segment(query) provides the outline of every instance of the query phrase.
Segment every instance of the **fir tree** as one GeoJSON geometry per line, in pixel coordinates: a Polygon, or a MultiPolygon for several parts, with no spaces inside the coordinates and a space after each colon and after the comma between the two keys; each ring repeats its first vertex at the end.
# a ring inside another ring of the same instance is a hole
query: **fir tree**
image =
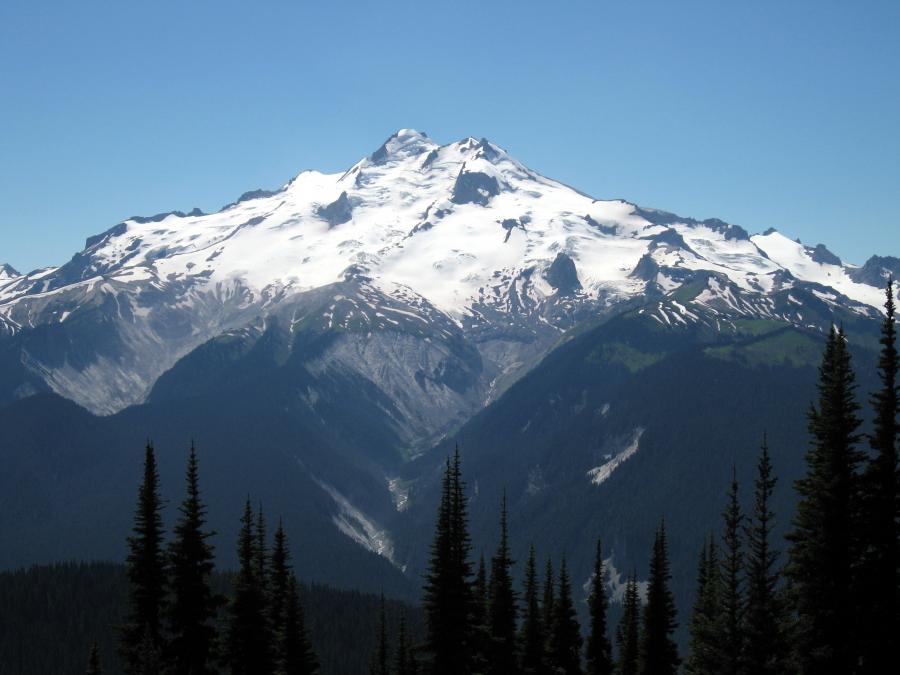
{"type": "Polygon", "coordinates": [[[292,576],[289,549],[281,520],[275,532],[270,564],[268,613],[269,625],[273,635],[274,651],[274,660],[277,667],[283,660],[283,648],[286,635],[284,631],[289,602],[289,588],[292,576]]]}
{"type": "Polygon", "coordinates": [[[230,608],[230,621],[228,631],[228,664],[232,675],[253,675],[272,671],[269,636],[265,620],[265,604],[262,587],[258,578],[257,539],[254,535],[254,523],[251,505],[248,499],[242,516],[238,547],[239,570],[234,583],[234,595],[230,608]]]}
{"type": "Polygon", "coordinates": [[[270,654],[273,654],[275,641],[270,613],[271,591],[269,583],[270,579],[268,542],[267,533],[267,525],[262,504],[259,502],[255,529],[253,535],[253,555],[254,573],[262,604],[262,621],[270,654]]]}
{"type": "Polygon", "coordinates": [[[859,558],[860,499],[858,469],[862,456],[857,448],[859,420],[851,360],[844,333],[831,329],[819,370],[818,405],[811,408],[809,415],[809,429],[812,442],[806,456],[807,474],[796,483],[799,500],[789,539],[791,543],[788,573],[792,586],[792,596],[796,617],[794,644],[801,673],[854,673],[857,659],[854,602],[855,563],[859,558]]]}
{"type": "Polygon", "coordinates": [[[638,589],[636,572],[632,571],[626,583],[623,605],[623,613],[617,628],[616,636],[618,656],[616,670],[617,675],[638,675],[640,666],[640,620],[641,604],[638,589]]]}
{"type": "Polygon", "coordinates": [[[695,598],[690,626],[691,646],[691,654],[687,664],[687,672],[693,675],[717,675],[723,671],[722,640],[722,619],[720,562],[714,534],[710,534],[701,551],[699,563],[695,598]]]}
{"type": "Polygon", "coordinates": [[[370,671],[371,675],[390,675],[389,665],[390,659],[388,642],[385,598],[382,592],[380,599],[380,604],[378,634],[375,653],[373,655],[370,671]]]}
{"type": "Polygon", "coordinates": [[[312,675],[318,672],[318,660],[308,638],[305,625],[305,620],[300,599],[295,576],[291,573],[288,585],[287,600],[285,604],[285,614],[284,623],[280,632],[279,653],[280,660],[277,671],[279,675],[312,675]]]}
{"type": "Polygon", "coordinates": [[[163,671],[164,664],[163,657],[160,646],[154,638],[148,628],[145,632],[138,648],[135,668],[134,672],[138,675],[160,675],[163,671]]]}
{"type": "Polygon", "coordinates": [[[555,577],[551,558],[548,557],[545,569],[545,578],[543,590],[543,597],[541,607],[541,613],[542,617],[541,622],[545,638],[545,655],[549,659],[550,647],[552,635],[556,601],[555,594],[555,577]]]}
{"type": "Polygon", "coordinates": [[[146,642],[157,652],[163,648],[162,623],[166,590],[165,557],[163,549],[162,501],[159,492],[159,478],[153,445],[148,443],[145,450],[143,478],[139,491],[132,536],[128,538],[129,554],[127,558],[127,572],[129,583],[129,605],[127,621],[121,632],[121,650],[127,673],[138,673],[141,667],[141,662],[148,650],[146,642]]]}
{"type": "Polygon", "coordinates": [[[665,525],[663,521],[657,531],[650,564],[650,573],[648,581],[647,603],[644,609],[643,631],[641,649],[641,674],[646,675],[674,675],[677,671],[680,661],[675,643],[672,636],[677,626],[675,601],[669,585],[671,579],[665,525]]]}
{"type": "Polygon", "coordinates": [[[172,599],[168,613],[168,624],[170,635],[170,658],[171,670],[174,675],[203,675],[212,671],[216,638],[215,618],[222,599],[211,590],[210,577],[213,571],[213,549],[208,540],[214,533],[204,531],[206,508],[200,497],[197,455],[192,443],[186,475],[187,495],[179,509],[181,514],[174,531],[174,538],[169,548],[172,599]]]}
{"type": "Polygon", "coordinates": [[[787,643],[784,636],[788,628],[787,611],[780,585],[780,574],[777,567],[778,551],[772,546],[771,535],[774,525],[774,516],[770,504],[776,482],[771,463],[767,441],[764,435],[755,483],[755,497],[753,517],[745,531],[747,544],[745,629],[746,643],[744,671],[747,675],[776,675],[786,671],[787,643]]]}
{"type": "Polygon", "coordinates": [[[598,538],[596,550],[593,574],[588,602],[590,617],[590,629],[586,646],[587,670],[588,675],[612,675],[613,669],[611,646],[607,633],[607,614],[608,602],[604,588],[604,572],[601,543],[598,538]]]}
{"type": "Polygon", "coordinates": [[[401,612],[398,629],[397,646],[395,654],[395,671],[396,675],[413,675],[415,668],[411,651],[409,637],[407,633],[406,620],[405,612],[401,612]]]}
{"type": "Polygon", "coordinates": [[[580,656],[582,644],[582,639],[573,601],[570,580],[564,556],[560,566],[558,593],[554,606],[552,630],[551,631],[550,660],[554,672],[563,675],[573,675],[582,673],[580,656]]]}
{"type": "Polygon", "coordinates": [[[278,675],[304,675],[315,672],[317,668],[317,661],[307,638],[303,614],[290,561],[291,557],[283,525],[280,520],[274,536],[274,543],[269,563],[269,624],[273,640],[273,660],[278,675]]]}
{"type": "Polygon", "coordinates": [[[734,466],[726,508],[723,513],[724,526],[723,541],[723,553],[721,561],[721,600],[722,618],[721,651],[722,659],[720,672],[724,675],[740,675],[742,668],[744,637],[743,623],[744,603],[743,556],[741,534],[743,519],[739,501],[739,487],[734,466]]]}
{"type": "Polygon", "coordinates": [[[102,675],[102,670],[98,646],[96,642],[91,645],[87,667],[86,671],[86,675],[102,675]]]}
{"type": "Polygon", "coordinates": [[[522,672],[531,675],[539,675],[546,672],[545,657],[545,651],[546,637],[542,623],[541,609],[539,599],[539,582],[538,582],[534,547],[531,546],[526,564],[524,590],[524,614],[520,636],[520,650],[522,662],[522,672]]]}
{"type": "Polygon", "coordinates": [[[516,649],[516,632],[517,610],[515,593],[512,582],[511,569],[514,563],[510,556],[508,540],[508,516],[505,491],[501,503],[500,528],[500,541],[496,552],[491,561],[491,575],[489,587],[489,614],[490,644],[488,664],[488,672],[497,675],[502,675],[513,672],[517,669],[516,649]]]}
{"type": "Polygon", "coordinates": [[[488,667],[489,639],[490,632],[488,625],[488,586],[485,560],[483,553],[479,560],[478,568],[472,589],[471,634],[471,663],[473,672],[480,673],[486,672],[488,667]]]}
{"type": "Polygon", "coordinates": [[[427,632],[426,649],[430,656],[432,674],[437,675],[464,675],[471,670],[471,636],[470,621],[472,610],[471,572],[468,557],[470,546],[464,490],[461,474],[459,453],[457,449],[452,460],[448,459],[443,479],[436,527],[424,592],[424,605],[427,632]]]}
{"type": "Polygon", "coordinates": [[[869,439],[873,455],[864,474],[864,522],[867,547],[864,553],[860,577],[862,581],[861,620],[863,626],[862,673],[881,673],[882,664],[888,663],[894,658],[897,630],[900,614],[900,511],[900,483],[898,479],[898,415],[900,411],[900,394],[898,390],[898,371],[900,367],[896,341],[894,290],[893,279],[889,279],[886,290],[885,316],[880,338],[881,350],[878,366],[881,388],[870,397],[874,413],[873,432],[869,439]]]}

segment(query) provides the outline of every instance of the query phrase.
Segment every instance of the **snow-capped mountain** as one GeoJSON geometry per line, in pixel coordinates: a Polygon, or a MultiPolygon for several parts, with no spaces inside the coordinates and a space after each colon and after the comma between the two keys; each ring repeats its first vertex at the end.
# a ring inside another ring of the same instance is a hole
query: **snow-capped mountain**
{"type": "Polygon", "coordinates": [[[398,368],[408,357],[413,341],[418,354],[414,372],[385,375],[386,367],[368,374],[390,390],[395,400],[410,398],[415,373],[446,369],[447,347],[434,345],[450,339],[468,343],[476,352],[469,366],[480,372],[460,392],[432,377],[424,404],[447,409],[446,419],[428,419],[437,427],[474,410],[547,350],[568,327],[626,301],[667,294],[699,277],[706,286],[691,301],[724,312],[771,313],[771,294],[800,285],[816,287],[822,298],[868,314],[880,306],[882,274],[896,266],[896,259],[879,258],[861,269],[843,263],[822,246],[812,249],[773,231],[750,237],[743,229],[717,220],[699,222],[617,200],[597,200],[526,168],[494,143],[472,138],[441,146],[423,134],[405,128],[341,175],[304,171],[279,190],[246,193],[236,202],[211,215],[197,210],[131,218],[88,240],[84,249],[64,265],[21,275],[5,266],[0,270],[0,332],[19,355],[14,381],[3,383],[2,397],[17,398],[46,387],[103,415],[143,400],[160,375],[204,341],[270,318],[289,322],[309,321],[308,312],[315,311],[323,329],[364,336],[351,347],[346,340],[324,362],[334,359],[355,370],[373,363],[362,346],[398,327],[421,324],[436,333],[419,346],[416,338],[399,351],[398,368]]]}

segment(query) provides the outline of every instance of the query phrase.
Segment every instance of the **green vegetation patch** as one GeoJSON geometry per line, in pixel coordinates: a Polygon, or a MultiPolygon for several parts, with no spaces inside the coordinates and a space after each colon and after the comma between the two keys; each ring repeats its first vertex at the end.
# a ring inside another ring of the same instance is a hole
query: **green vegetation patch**
{"type": "Polygon", "coordinates": [[[821,345],[811,337],[795,330],[784,329],[752,342],[705,348],[705,355],[722,360],[739,362],[752,367],[767,365],[815,366],[819,362],[821,354],[821,345]]]}
{"type": "Polygon", "coordinates": [[[666,357],[666,352],[644,352],[620,342],[610,342],[602,345],[590,353],[586,359],[588,363],[597,365],[614,364],[621,364],[631,372],[635,373],[651,366],[666,357]]]}

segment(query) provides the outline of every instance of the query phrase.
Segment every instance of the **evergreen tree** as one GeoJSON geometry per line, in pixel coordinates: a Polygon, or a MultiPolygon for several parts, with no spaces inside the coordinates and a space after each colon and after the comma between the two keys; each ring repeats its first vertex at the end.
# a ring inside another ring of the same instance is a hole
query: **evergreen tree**
{"type": "Polygon", "coordinates": [[[548,557],[545,569],[545,580],[543,590],[543,597],[541,607],[541,612],[542,616],[541,623],[544,633],[545,643],[545,654],[547,659],[549,658],[555,611],[556,598],[555,597],[555,577],[551,558],[548,557]]]}
{"type": "Polygon", "coordinates": [[[780,585],[780,574],[777,566],[778,552],[771,544],[771,535],[774,525],[774,516],[770,504],[776,482],[771,463],[767,441],[764,435],[755,483],[755,499],[753,517],[745,531],[747,543],[745,627],[744,631],[746,643],[744,671],[747,675],[775,675],[786,672],[787,644],[785,634],[788,629],[787,611],[780,585]]]}
{"type": "Polygon", "coordinates": [[[169,548],[172,600],[168,610],[168,624],[170,635],[170,664],[173,675],[202,675],[212,672],[216,638],[215,618],[222,599],[211,590],[210,579],[214,566],[213,548],[207,541],[214,533],[204,531],[207,510],[200,497],[197,455],[192,443],[186,475],[187,495],[179,509],[181,514],[174,531],[174,538],[169,548]]]}
{"type": "Polygon", "coordinates": [[[134,672],[138,675],[159,675],[163,672],[164,662],[162,652],[157,640],[154,639],[148,627],[145,632],[137,651],[136,666],[134,672]]]}
{"type": "Polygon", "coordinates": [[[284,623],[280,632],[279,653],[280,661],[276,672],[280,675],[312,675],[318,672],[319,668],[318,659],[309,641],[306,630],[304,615],[301,604],[295,576],[291,573],[288,585],[287,600],[285,604],[285,614],[284,623]]]}
{"type": "Polygon", "coordinates": [[[626,583],[623,605],[623,613],[617,628],[616,636],[618,656],[616,671],[617,675],[638,675],[640,666],[640,620],[641,604],[638,589],[636,572],[633,570],[626,583]]]}
{"type": "Polygon", "coordinates": [[[900,393],[898,389],[898,373],[900,362],[897,352],[893,279],[889,279],[886,290],[885,316],[880,338],[881,350],[878,367],[882,388],[872,395],[871,404],[874,412],[873,433],[869,438],[873,456],[864,473],[864,524],[867,544],[862,563],[861,623],[863,627],[862,673],[881,673],[882,664],[889,663],[894,658],[897,630],[900,614],[900,483],[898,479],[898,415],[900,411],[900,393]]]}
{"type": "Polygon", "coordinates": [[[479,560],[478,568],[472,589],[471,636],[471,652],[473,672],[480,673],[486,672],[488,665],[488,659],[490,635],[488,620],[489,615],[488,608],[488,584],[485,560],[483,553],[479,560]]]}
{"type": "Polygon", "coordinates": [[[799,500],[789,539],[791,543],[788,573],[792,586],[792,596],[796,617],[794,644],[801,673],[853,673],[857,659],[854,601],[856,562],[859,558],[860,501],[858,468],[862,458],[857,448],[859,420],[851,360],[844,333],[831,329],[819,371],[818,406],[812,406],[809,415],[809,429],[812,442],[806,456],[807,472],[796,484],[799,500]]]}
{"type": "Polygon", "coordinates": [[[380,600],[380,607],[378,631],[378,635],[375,653],[373,654],[372,663],[370,670],[371,675],[390,675],[389,665],[390,657],[388,644],[387,625],[385,603],[385,599],[382,592],[380,600]]]}
{"type": "Polygon", "coordinates": [[[545,651],[546,637],[543,626],[539,598],[539,582],[538,582],[534,547],[531,546],[526,564],[524,590],[524,614],[520,636],[520,650],[522,662],[522,672],[531,675],[540,675],[546,672],[545,657],[545,651]]]}
{"type": "Polygon", "coordinates": [[[291,556],[283,526],[280,520],[274,536],[274,543],[269,563],[269,624],[273,641],[273,661],[278,675],[304,675],[315,672],[317,668],[317,660],[310,645],[306,634],[304,618],[290,561],[291,556]]]}
{"type": "Polygon", "coordinates": [[[587,670],[588,675],[611,675],[613,671],[613,666],[610,642],[607,633],[607,614],[608,602],[604,588],[604,572],[601,543],[598,538],[596,550],[593,574],[588,602],[591,624],[586,646],[587,670]]]}
{"type": "Polygon", "coordinates": [[[647,603],[644,609],[643,631],[641,649],[641,675],[674,675],[677,671],[680,661],[675,643],[672,636],[677,626],[675,601],[669,585],[671,579],[665,525],[663,521],[657,531],[650,564],[650,573],[648,581],[647,603]]]}
{"type": "Polygon", "coordinates": [[[573,675],[582,673],[580,656],[582,644],[582,639],[573,601],[570,580],[564,556],[560,566],[558,595],[554,604],[553,621],[551,634],[550,657],[553,672],[563,675],[573,675]]]}
{"type": "Polygon", "coordinates": [[[719,557],[714,535],[710,534],[701,551],[699,564],[695,599],[690,626],[691,646],[691,654],[687,664],[687,672],[691,675],[717,675],[724,671],[722,649],[723,643],[721,594],[722,594],[719,557]]]}
{"type": "Polygon", "coordinates": [[[163,549],[162,501],[159,492],[159,479],[153,446],[149,442],[146,447],[142,482],[139,490],[132,537],[128,538],[129,554],[127,558],[127,571],[129,583],[129,605],[126,623],[121,632],[121,650],[127,673],[140,672],[141,662],[148,651],[159,651],[163,648],[162,623],[166,590],[165,557],[163,549]],[[152,650],[146,646],[148,640],[152,650]]]}
{"type": "Polygon", "coordinates": [[[230,608],[230,621],[228,631],[228,664],[232,675],[255,675],[259,673],[267,673],[273,670],[271,657],[269,636],[265,620],[265,605],[262,586],[258,577],[259,566],[257,556],[258,539],[254,535],[254,523],[251,505],[248,499],[242,516],[238,547],[239,570],[234,583],[234,595],[230,608]]]}
{"type": "Polygon", "coordinates": [[[255,530],[253,534],[253,553],[256,583],[258,588],[262,604],[262,622],[270,655],[274,658],[275,638],[271,620],[270,602],[271,598],[268,541],[267,532],[267,525],[261,501],[258,506],[255,530]]]}
{"type": "Polygon", "coordinates": [[[396,675],[413,675],[415,668],[413,661],[413,657],[411,651],[409,637],[407,633],[405,612],[400,614],[397,642],[397,648],[395,654],[395,671],[396,675]]]}
{"type": "Polygon", "coordinates": [[[743,556],[741,534],[743,519],[739,501],[739,487],[734,466],[726,508],[723,513],[724,526],[723,541],[723,555],[721,561],[721,598],[722,620],[721,650],[722,659],[720,672],[724,675],[740,675],[742,668],[744,645],[744,632],[743,628],[744,604],[743,556]]]}
{"type": "Polygon", "coordinates": [[[500,527],[500,541],[496,552],[491,561],[491,575],[489,587],[489,614],[490,644],[488,664],[488,672],[497,675],[502,675],[513,672],[517,669],[516,649],[516,632],[517,610],[515,593],[512,582],[511,569],[514,563],[510,556],[508,540],[508,516],[505,492],[501,504],[500,527]]]}
{"type": "Polygon", "coordinates": [[[269,624],[273,637],[274,650],[273,656],[276,666],[280,666],[284,659],[285,633],[286,618],[289,605],[289,589],[292,577],[290,554],[282,522],[279,520],[278,526],[275,532],[270,562],[268,613],[269,624]]]}
{"type": "Polygon", "coordinates": [[[90,650],[88,664],[86,671],[86,675],[102,675],[102,669],[100,659],[98,644],[94,642],[90,650]]]}
{"type": "Polygon", "coordinates": [[[432,674],[437,675],[465,675],[470,672],[472,651],[470,621],[472,612],[471,568],[468,559],[470,545],[463,483],[461,477],[459,452],[457,448],[452,461],[448,459],[442,483],[441,499],[424,591],[424,605],[427,632],[426,649],[430,656],[432,674]]]}

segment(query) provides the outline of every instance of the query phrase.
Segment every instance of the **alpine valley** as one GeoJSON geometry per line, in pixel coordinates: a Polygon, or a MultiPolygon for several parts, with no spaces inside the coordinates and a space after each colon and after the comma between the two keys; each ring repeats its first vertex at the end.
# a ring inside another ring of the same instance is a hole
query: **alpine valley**
{"type": "Polygon", "coordinates": [[[621,201],[596,199],[536,173],[484,138],[439,145],[420,132],[404,129],[341,175],[305,171],[278,190],[248,192],[216,213],[180,212],[130,218],[95,236],[64,265],[23,274],[0,268],[0,567],[75,559],[123,559],[145,440],[155,442],[165,497],[177,504],[188,445],[196,442],[221,566],[234,565],[232,547],[246,490],[274,518],[281,517],[295,548],[297,571],[305,579],[413,598],[419,593],[445,458],[458,444],[468,485],[475,553],[493,549],[500,494],[507,494],[514,557],[523,561],[531,541],[541,556],[565,551],[578,592],[588,579],[597,535],[609,554],[609,589],[619,599],[625,572],[635,566],[641,579],[656,524],[667,515],[676,596],[685,612],[703,535],[717,525],[733,465],[748,486],[764,431],[778,472],[775,512],[792,513],[792,481],[802,473],[807,440],[802,421],[813,391],[824,336],[834,321],[843,323],[855,353],[861,396],[872,390],[884,285],[889,273],[900,277],[900,259],[874,255],[863,267],[844,263],[823,245],[806,246],[773,230],[754,235],[721,220],[695,220],[621,201]]]}

